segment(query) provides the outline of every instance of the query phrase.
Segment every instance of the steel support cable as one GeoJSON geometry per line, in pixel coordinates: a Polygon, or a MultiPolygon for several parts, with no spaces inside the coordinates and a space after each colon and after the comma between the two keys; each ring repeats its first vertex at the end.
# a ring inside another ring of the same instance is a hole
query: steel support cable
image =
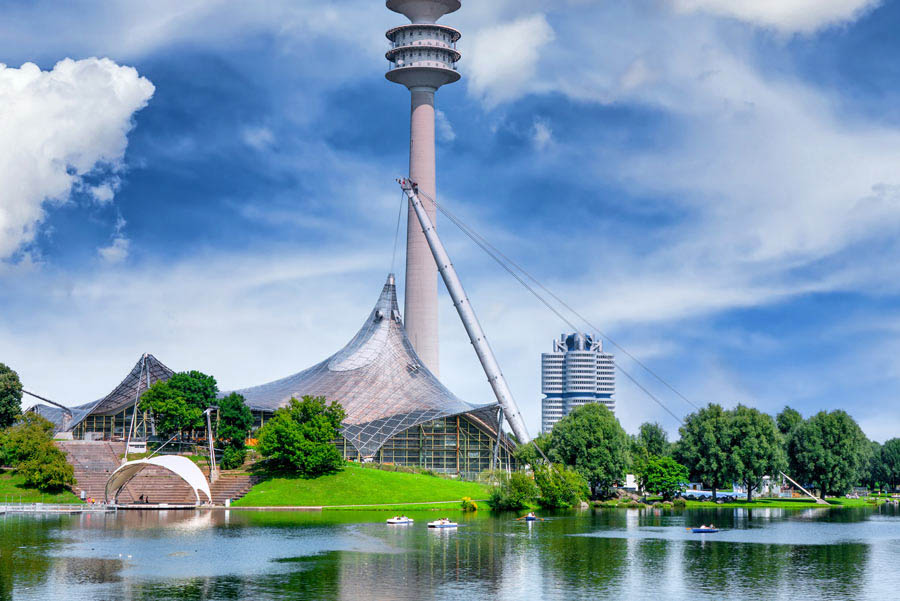
{"type": "Polygon", "coordinates": [[[406,195],[401,191],[401,202],[399,207],[394,240],[391,267],[390,273],[395,273],[395,265],[401,221],[403,208],[406,203],[406,195]]]}
{"type": "MultiPolygon", "coordinates": [[[[500,256],[521,271],[530,279],[602,336],[607,339],[668,387],[690,404],[696,406],[658,376],[629,353],[602,333],[598,328],[594,328],[590,323],[557,297],[526,271],[504,255],[454,215],[427,195],[420,191],[419,194],[427,198],[466,235],[516,279],[548,308],[575,331],[579,330],[545,299],[530,286],[503,261],[500,256]]],[[[684,424],[683,420],[672,411],[658,398],[642,385],[616,362],[614,361],[615,366],[634,384],[678,422],[684,424]]]]}
{"type": "MultiPolygon", "coordinates": [[[[590,328],[595,331],[681,399],[696,409],[701,408],[675,388],[667,381],[614,340],[545,286],[526,270],[504,254],[469,226],[453,215],[444,207],[428,197],[442,213],[457,225],[464,233],[497,261],[502,264],[498,256],[521,272],[563,307],[574,315],[590,328]]],[[[570,321],[560,316],[575,331],[579,330],[570,321]]],[[[503,265],[504,269],[512,273],[507,266],[503,265]]],[[[526,285],[527,288],[535,294],[533,290],[526,285]]],[[[547,306],[547,302],[542,299],[543,303],[547,306]]],[[[517,275],[517,280],[522,281],[517,275]]],[[[555,309],[555,314],[560,315],[555,309]]],[[[428,196],[420,192],[421,195],[428,196]]]]}

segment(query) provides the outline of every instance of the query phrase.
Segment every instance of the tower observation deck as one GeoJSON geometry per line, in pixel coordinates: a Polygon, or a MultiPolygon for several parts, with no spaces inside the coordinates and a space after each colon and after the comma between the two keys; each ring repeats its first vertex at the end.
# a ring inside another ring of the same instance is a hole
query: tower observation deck
{"type": "MultiPolygon", "coordinates": [[[[460,8],[460,0],[387,0],[386,7],[405,16],[412,22],[391,29],[385,34],[391,45],[385,56],[389,62],[387,80],[407,86],[411,94],[411,119],[409,176],[428,197],[436,199],[434,95],[438,88],[461,79],[455,64],[461,59],[455,43],[461,38],[459,30],[435,23],[439,18],[460,8]]],[[[434,260],[413,208],[409,206],[408,220],[404,314],[407,334],[420,359],[432,373],[439,376],[439,350],[437,296],[438,272],[434,260]]],[[[434,224],[436,217],[436,207],[427,198],[423,198],[424,206],[434,224]]]]}

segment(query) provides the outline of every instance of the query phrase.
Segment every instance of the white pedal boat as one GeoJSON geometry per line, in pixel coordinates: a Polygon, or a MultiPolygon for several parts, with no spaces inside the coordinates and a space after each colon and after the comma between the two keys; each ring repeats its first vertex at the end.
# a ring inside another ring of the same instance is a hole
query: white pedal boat
{"type": "Polygon", "coordinates": [[[413,519],[405,516],[394,516],[394,517],[387,519],[387,524],[400,525],[404,525],[411,524],[415,521],[413,519]]]}
{"type": "Polygon", "coordinates": [[[453,522],[447,518],[444,518],[427,523],[427,528],[454,528],[459,527],[457,523],[453,522]]]}

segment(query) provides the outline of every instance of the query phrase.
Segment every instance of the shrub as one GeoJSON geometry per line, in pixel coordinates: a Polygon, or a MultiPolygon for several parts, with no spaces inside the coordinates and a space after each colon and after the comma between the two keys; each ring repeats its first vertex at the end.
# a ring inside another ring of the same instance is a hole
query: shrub
{"type": "Polygon", "coordinates": [[[541,494],[537,502],[542,506],[548,508],[569,508],[590,497],[589,486],[580,473],[570,467],[558,466],[542,466],[535,470],[534,480],[541,494]]]}
{"type": "Polygon", "coordinates": [[[18,466],[18,472],[23,475],[26,486],[33,487],[42,491],[53,492],[75,484],[73,468],[67,461],[64,453],[50,443],[47,444],[36,454],[18,466]]]}
{"type": "Polygon", "coordinates": [[[467,512],[473,512],[477,511],[478,507],[476,502],[469,497],[463,497],[461,503],[461,507],[462,511],[467,512]]]}
{"type": "Polygon", "coordinates": [[[524,508],[534,501],[538,493],[537,487],[532,479],[526,474],[522,472],[515,472],[510,475],[503,473],[499,475],[500,482],[491,492],[489,503],[493,510],[516,510],[524,508]]]}
{"type": "Polygon", "coordinates": [[[676,508],[682,509],[686,507],[687,503],[685,499],[683,498],[676,498],[673,502],[673,507],[676,508]]]}
{"type": "Polygon", "coordinates": [[[221,469],[230,470],[238,468],[243,465],[246,457],[246,450],[247,449],[235,446],[226,446],[222,454],[221,469]]]}
{"type": "Polygon", "coordinates": [[[303,396],[302,400],[291,399],[289,406],[276,411],[271,419],[258,431],[258,449],[262,456],[269,460],[273,467],[311,477],[339,471],[344,463],[342,456],[332,441],[338,438],[341,423],[345,417],[345,412],[339,403],[333,402],[329,404],[324,397],[303,396]]]}

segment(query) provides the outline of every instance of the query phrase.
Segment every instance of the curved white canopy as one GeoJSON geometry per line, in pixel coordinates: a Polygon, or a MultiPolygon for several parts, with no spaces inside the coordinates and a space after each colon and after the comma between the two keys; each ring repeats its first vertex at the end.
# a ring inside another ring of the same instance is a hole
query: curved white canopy
{"type": "Polygon", "coordinates": [[[196,497],[196,504],[200,504],[199,492],[202,491],[206,496],[208,501],[211,502],[211,493],[208,482],[203,473],[195,463],[186,457],[175,455],[165,455],[131,461],[122,465],[111,474],[104,489],[107,503],[112,494],[113,499],[125,485],[143,469],[150,466],[155,466],[163,468],[177,475],[191,487],[196,497]]]}

